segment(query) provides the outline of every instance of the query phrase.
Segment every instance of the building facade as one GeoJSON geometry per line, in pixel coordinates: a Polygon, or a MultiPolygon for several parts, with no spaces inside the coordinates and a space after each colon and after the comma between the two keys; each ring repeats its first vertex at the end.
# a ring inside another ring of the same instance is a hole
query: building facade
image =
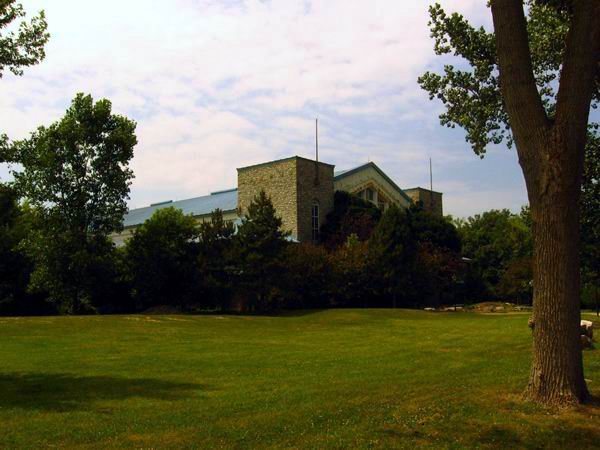
{"type": "Polygon", "coordinates": [[[366,163],[351,169],[335,172],[333,165],[295,156],[287,158],[237,169],[238,181],[237,188],[213,192],[209,195],[184,200],[155,203],[147,207],[129,210],[124,219],[124,230],[111,236],[116,245],[122,245],[131,235],[134,229],[150,217],[156,210],[167,207],[179,208],[186,214],[192,215],[200,222],[210,219],[210,213],[218,208],[223,211],[224,219],[238,223],[246,212],[249,204],[263,189],[270,198],[283,223],[283,229],[291,233],[291,238],[298,241],[315,241],[328,213],[333,209],[334,192],[339,190],[355,194],[385,211],[391,204],[404,208],[418,202],[426,209],[439,216],[443,213],[441,193],[421,188],[403,190],[373,162],[366,163]]]}

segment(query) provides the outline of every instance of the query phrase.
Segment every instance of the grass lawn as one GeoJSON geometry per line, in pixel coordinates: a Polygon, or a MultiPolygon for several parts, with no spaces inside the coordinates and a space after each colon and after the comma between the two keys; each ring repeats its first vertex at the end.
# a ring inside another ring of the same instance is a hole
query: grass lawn
{"type": "MultiPolygon", "coordinates": [[[[0,318],[0,448],[79,447],[103,448],[112,447],[160,448],[177,447],[263,448],[268,447],[429,447],[434,448],[499,447],[589,448],[600,445],[600,404],[561,412],[543,409],[522,401],[520,394],[527,380],[531,341],[526,314],[431,313],[401,310],[331,310],[274,317],[238,316],[110,316],[27,318],[0,318]]],[[[587,383],[597,399],[600,395],[600,349],[584,352],[587,383]]]]}

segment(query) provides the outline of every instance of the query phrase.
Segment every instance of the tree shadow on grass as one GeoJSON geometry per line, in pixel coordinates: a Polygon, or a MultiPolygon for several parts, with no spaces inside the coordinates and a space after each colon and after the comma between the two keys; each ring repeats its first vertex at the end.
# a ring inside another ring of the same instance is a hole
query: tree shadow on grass
{"type": "Polygon", "coordinates": [[[545,416],[541,421],[539,414],[532,414],[528,417],[520,417],[519,421],[527,426],[518,430],[506,426],[492,425],[482,428],[478,434],[476,444],[500,445],[505,448],[540,448],[544,447],[555,448],[596,448],[600,440],[600,429],[597,425],[600,421],[600,398],[592,397],[588,403],[580,406],[558,410],[547,409],[546,416],[553,412],[555,424],[549,423],[545,426],[541,425],[548,420],[545,416]]]}
{"type": "Polygon", "coordinates": [[[93,409],[93,404],[98,401],[113,400],[123,400],[134,397],[167,401],[173,401],[197,395],[204,387],[194,383],[183,383],[164,380],[137,378],[125,378],[110,376],[79,376],[63,373],[2,373],[0,377],[0,408],[17,408],[50,411],[72,411],[93,409]]]}

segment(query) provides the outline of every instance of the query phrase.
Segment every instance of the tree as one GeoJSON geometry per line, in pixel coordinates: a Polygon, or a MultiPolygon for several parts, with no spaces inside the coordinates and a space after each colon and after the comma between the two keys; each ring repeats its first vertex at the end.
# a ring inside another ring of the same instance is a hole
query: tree
{"type": "Polygon", "coordinates": [[[125,258],[134,300],[139,311],[152,306],[163,305],[183,306],[192,302],[198,283],[197,261],[198,255],[198,232],[195,219],[191,216],[187,216],[179,209],[170,207],[157,210],[154,214],[134,231],[132,237],[126,241],[125,258]]]}
{"type": "Polygon", "coordinates": [[[398,300],[402,296],[405,301],[414,297],[412,280],[417,249],[417,245],[411,224],[408,212],[393,205],[386,210],[374,231],[369,242],[369,254],[376,267],[375,271],[381,277],[385,292],[391,299],[393,308],[398,307],[398,300]]]}
{"type": "Polygon", "coordinates": [[[18,204],[16,191],[6,185],[0,183],[0,314],[21,312],[26,313],[25,304],[31,300],[26,290],[31,270],[30,262],[19,248],[20,244],[27,235],[29,226],[25,211],[18,204]]]}
{"type": "Polygon", "coordinates": [[[584,378],[579,333],[580,306],[579,301],[580,276],[579,269],[579,203],[582,167],[590,105],[600,100],[600,2],[596,0],[584,1],[562,0],[527,0],[527,18],[522,0],[490,0],[495,33],[488,33],[483,27],[475,29],[459,14],[447,15],[438,4],[430,8],[430,25],[437,55],[453,53],[464,58],[473,70],[462,70],[450,65],[445,66],[444,75],[427,73],[418,80],[422,87],[445,104],[447,110],[439,117],[443,125],[463,127],[476,154],[483,155],[488,144],[497,144],[506,139],[515,144],[527,187],[533,225],[534,245],[533,356],[529,382],[526,393],[529,398],[546,404],[560,404],[587,401],[589,394],[584,378]]]}
{"type": "Polygon", "coordinates": [[[48,127],[40,127],[27,139],[14,142],[9,151],[10,160],[20,165],[12,171],[15,188],[36,210],[42,217],[40,229],[30,235],[26,242],[27,251],[35,264],[32,287],[46,290],[55,303],[64,303],[66,312],[80,311],[91,294],[85,290],[87,268],[86,261],[93,259],[92,252],[102,260],[110,249],[107,240],[108,234],[121,228],[133,172],[127,167],[136,144],[135,123],[125,117],[111,113],[111,104],[107,99],[93,103],[92,97],[78,94],[62,119],[48,127]]]}
{"type": "Polygon", "coordinates": [[[336,306],[361,307],[373,306],[376,295],[376,281],[372,275],[369,254],[369,241],[361,241],[356,234],[351,234],[347,239],[345,244],[339,247],[330,254],[330,266],[333,272],[332,290],[333,290],[335,301],[336,306]]]}
{"type": "Polygon", "coordinates": [[[284,250],[285,282],[283,295],[286,308],[302,309],[327,307],[331,299],[332,274],[332,262],[327,251],[324,246],[311,243],[295,243],[290,245],[284,250]]]}
{"type": "MultiPolygon", "coordinates": [[[[22,21],[16,31],[6,31],[7,27],[17,19],[25,17],[25,13],[21,4],[17,3],[13,0],[0,0],[0,79],[7,67],[12,73],[18,76],[23,74],[23,68],[37,64],[45,57],[45,46],[49,38],[44,11],[33,17],[29,23],[22,21]]],[[[8,137],[0,132],[0,163],[6,162],[9,145],[8,137]]]]}
{"type": "Polygon", "coordinates": [[[470,217],[461,223],[459,227],[462,243],[462,251],[464,256],[472,260],[471,265],[485,285],[489,296],[496,299],[500,296],[499,285],[511,263],[518,259],[529,260],[532,253],[531,231],[521,215],[516,215],[506,210],[492,210],[470,217]]]}
{"type": "MultiPolygon", "coordinates": [[[[595,133],[590,133],[587,144],[584,165],[581,201],[582,257],[582,270],[583,278],[586,283],[587,290],[594,298],[594,305],[598,314],[600,310],[600,139],[595,133]]],[[[597,124],[592,130],[598,130],[597,124]]]]}
{"type": "Polygon", "coordinates": [[[532,267],[532,261],[530,255],[525,257],[517,258],[510,261],[503,272],[497,287],[498,294],[505,299],[515,300],[519,303],[524,302],[529,304],[532,296],[532,282],[533,278],[532,267]]]}
{"type": "Polygon", "coordinates": [[[417,242],[423,243],[427,242],[439,248],[442,248],[452,252],[458,253],[461,249],[461,239],[456,227],[451,221],[451,219],[439,217],[424,209],[420,206],[413,205],[408,210],[408,218],[414,238],[417,242]]]}
{"type": "Polygon", "coordinates": [[[233,292],[232,278],[236,261],[234,253],[234,243],[235,227],[233,223],[225,221],[221,210],[217,209],[211,213],[211,219],[200,224],[199,229],[199,253],[198,262],[204,297],[203,306],[216,307],[227,309],[233,292]]]}
{"type": "Polygon", "coordinates": [[[321,230],[321,239],[329,249],[334,249],[345,244],[349,236],[354,234],[362,241],[368,240],[381,216],[382,211],[372,203],[362,199],[356,195],[343,191],[336,191],[334,194],[334,209],[327,215],[327,219],[321,230]]]}
{"type": "Polygon", "coordinates": [[[460,282],[464,288],[465,268],[460,259],[461,239],[456,227],[449,218],[439,217],[423,209],[421,205],[413,205],[408,209],[407,214],[411,235],[416,245],[416,251],[415,262],[411,276],[411,290],[414,294],[413,303],[422,305],[435,306],[446,303],[455,303],[457,298],[457,288],[460,282]]]}
{"type": "Polygon", "coordinates": [[[273,307],[272,302],[276,295],[283,271],[283,251],[287,245],[287,238],[290,234],[281,230],[282,220],[278,217],[271,201],[264,191],[261,191],[250,204],[236,235],[236,240],[239,262],[239,269],[238,276],[240,284],[244,286],[246,293],[250,298],[250,310],[265,310],[273,307]]]}
{"type": "Polygon", "coordinates": [[[17,31],[3,32],[12,22],[26,15],[21,4],[15,2],[15,0],[0,0],[0,79],[6,67],[16,75],[23,75],[22,68],[31,66],[39,63],[45,56],[45,46],[49,38],[44,11],[40,11],[38,15],[32,18],[29,23],[24,21],[20,23],[17,31]]]}

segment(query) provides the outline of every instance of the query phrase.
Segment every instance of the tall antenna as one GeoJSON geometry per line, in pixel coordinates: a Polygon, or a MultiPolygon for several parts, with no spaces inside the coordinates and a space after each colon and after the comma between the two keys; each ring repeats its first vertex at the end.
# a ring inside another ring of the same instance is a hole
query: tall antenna
{"type": "Polygon", "coordinates": [[[432,167],[432,158],[430,157],[430,181],[430,208],[433,209],[433,186],[432,167]]]}
{"type": "Polygon", "coordinates": [[[315,121],[315,178],[314,182],[315,186],[319,186],[319,168],[318,163],[319,159],[318,144],[318,118],[316,118],[315,121]]]}
{"type": "Polygon", "coordinates": [[[318,118],[316,118],[315,121],[315,135],[316,153],[316,159],[315,159],[318,163],[319,158],[318,147],[318,118]]]}

